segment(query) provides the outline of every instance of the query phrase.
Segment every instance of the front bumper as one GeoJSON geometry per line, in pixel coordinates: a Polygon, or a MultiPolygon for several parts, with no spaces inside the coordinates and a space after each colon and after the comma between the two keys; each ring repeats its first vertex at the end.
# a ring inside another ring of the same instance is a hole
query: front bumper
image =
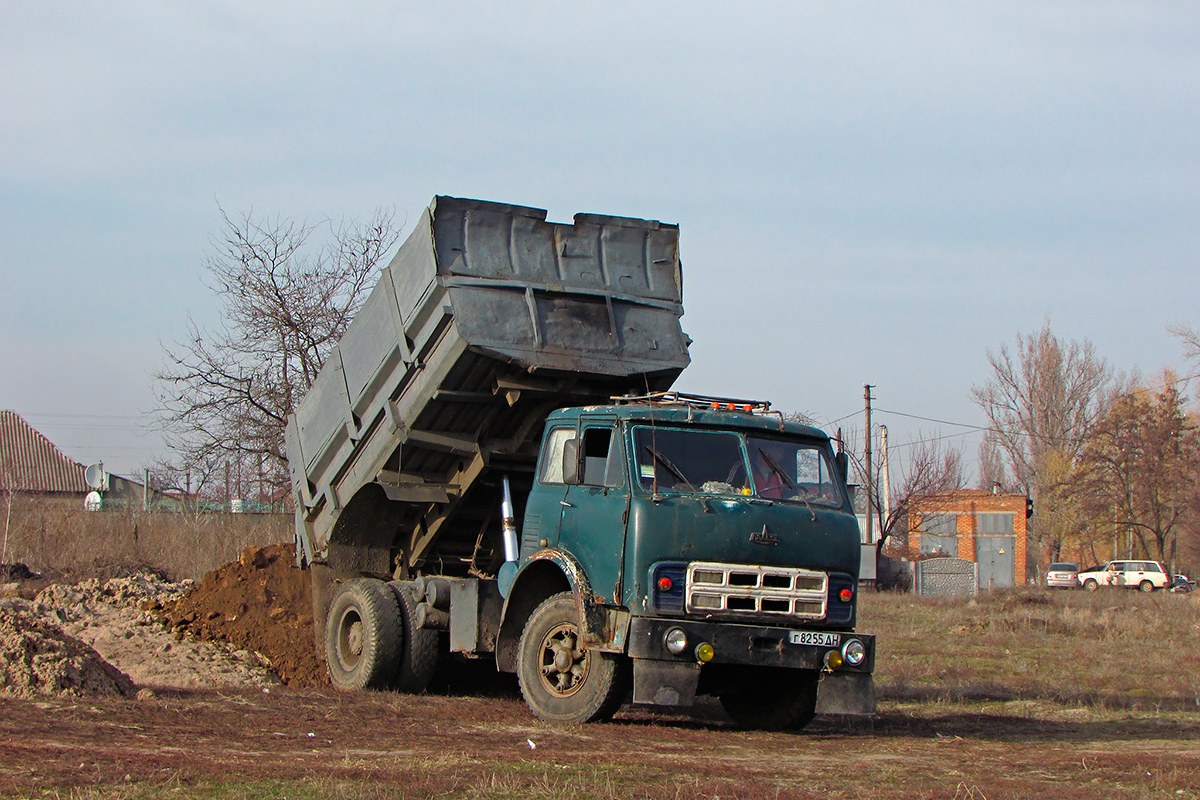
{"type": "Polygon", "coordinates": [[[631,620],[628,651],[633,660],[634,702],[668,706],[688,706],[693,703],[700,685],[702,666],[694,656],[696,645],[702,642],[712,645],[715,654],[708,664],[720,669],[776,668],[821,671],[816,710],[818,714],[871,715],[876,711],[873,678],[875,642],[873,636],[838,631],[838,644],[825,646],[791,644],[793,629],[740,624],[701,622],[640,617],[631,620]],[[861,641],[867,654],[858,667],[845,664],[833,671],[824,671],[827,653],[839,651],[850,638],[861,641]],[[677,656],[666,648],[666,632],[677,627],[686,633],[689,646],[677,656]]]}
{"type": "Polygon", "coordinates": [[[838,650],[851,638],[861,641],[867,653],[859,666],[843,665],[837,672],[866,674],[873,673],[875,655],[875,636],[849,632],[820,632],[837,634],[840,642],[835,646],[792,644],[791,639],[795,629],[734,623],[723,623],[644,617],[635,617],[630,621],[628,652],[632,658],[695,664],[694,645],[704,641],[713,646],[714,656],[710,663],[815,670],[824,669],[827,652],[838,650]],[[665,634],[674,627],[684,631],[690,646],[677,656],[666,649],[665,634]]]}

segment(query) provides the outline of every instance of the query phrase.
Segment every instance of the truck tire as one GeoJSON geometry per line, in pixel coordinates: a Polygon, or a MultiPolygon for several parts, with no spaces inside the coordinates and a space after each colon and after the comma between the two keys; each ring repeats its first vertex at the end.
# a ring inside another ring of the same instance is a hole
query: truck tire
{"type": "Polygon", "coordinates": [[[383,581],[359,578],[346,583],[332,601],[327,620],[325,641],[327,666],[333,685],[338,689],[355,690],[387,687],[396,674],[398,658],[402,649],[403,632],[397,596],[383,581]]]}
{"type": "Polygon", "coordinates": [[[622,656],[593,650],[580,650],[578,646],[578,612],[571,591],[550,596],[535,609],[526,623],[520,641],[517,672],[522,695],[536,716],[550,723],[573,724],[608,719],[620,708],[627,690],[629,667],[622,656]]]}
{"type": "Polygon", "coordinates": [[[748,674],[747,687],[738,690],[723,693],[718,697],[725,710],[741,727],[764,730],[801,729],[815,717],[819,672],[810,670],[772,669],[748,674]]]}
{"type": "Polygon", "coordinates": [[[399,609],[399,617],[403,630],[403,644],[393,685],[398,691],[416,694],[424,692],[429,686],[439,662],[439,636],[438,631],[417,627],[415,623],[416,603],[406,583],[395,581],[388,584],[395,594],[399,609]]]}

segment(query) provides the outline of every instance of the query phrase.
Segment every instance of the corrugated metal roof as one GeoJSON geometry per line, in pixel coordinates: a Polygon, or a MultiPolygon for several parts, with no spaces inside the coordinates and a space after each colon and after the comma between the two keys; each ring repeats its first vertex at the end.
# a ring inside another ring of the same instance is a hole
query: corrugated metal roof
{"type": "Polygon", "coordinates": [[[86,493],[90,490],[84,479],[84,466],[65,456],[59,449],[12,410],[0,410],[0,482],[7,483],[7,475],[15,477],[14,487],[17,491],[43,493],[86,493]]]}

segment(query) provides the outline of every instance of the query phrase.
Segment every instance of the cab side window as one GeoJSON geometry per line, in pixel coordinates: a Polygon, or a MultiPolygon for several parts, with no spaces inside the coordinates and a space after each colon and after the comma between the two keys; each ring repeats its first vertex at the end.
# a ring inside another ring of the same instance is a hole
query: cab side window
{"type": "Polygon", "coordinates": [[[610,427],[594,427],[585,429],[583,436],[583,467],[582,484],[594,486],[615,487],[623,484],[619,440],[610,427]]]}
{"type": "Polygon", "coordinates": [[[539,474],[539,481],[544,484],[560,484],[564,483],[563,466],[563,455],[566,442],[575,437],[575,429],[571,427],[556,427],[548,434],[542,456],[543,460],[539,474]]]}

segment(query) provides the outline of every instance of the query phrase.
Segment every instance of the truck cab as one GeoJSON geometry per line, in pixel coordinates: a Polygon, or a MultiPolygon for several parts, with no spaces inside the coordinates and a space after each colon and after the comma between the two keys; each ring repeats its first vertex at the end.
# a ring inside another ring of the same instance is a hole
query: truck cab
{"type": "Polygon", "coordinates": [[[498,589],[505,598],[505,618],[497,645],[498,667],[518,672],[527,701],[541,717],[578,721],[611,712],[602,695],[632,687],[634,703],[690,706],[698,695],[716,695],[735,720],[757,727],[795,727],[812,719],[820,693],[831,710],[871,712],[874,638],[855,634],[859,537],[845,486],[845,465],[823,432],[766,412],[767,405],[667,393],[616,405],[558,410],[547,419],[536,475],[525,505],[518,562],[501,570],[498,589]],[[535,641],[541,617],[559,615],[541,642],[535,641]],[[611,674],[611,686],[594,693],[586,686],[611,674]],[[614,661],[611,670],[594,662],[614,661]]]}

